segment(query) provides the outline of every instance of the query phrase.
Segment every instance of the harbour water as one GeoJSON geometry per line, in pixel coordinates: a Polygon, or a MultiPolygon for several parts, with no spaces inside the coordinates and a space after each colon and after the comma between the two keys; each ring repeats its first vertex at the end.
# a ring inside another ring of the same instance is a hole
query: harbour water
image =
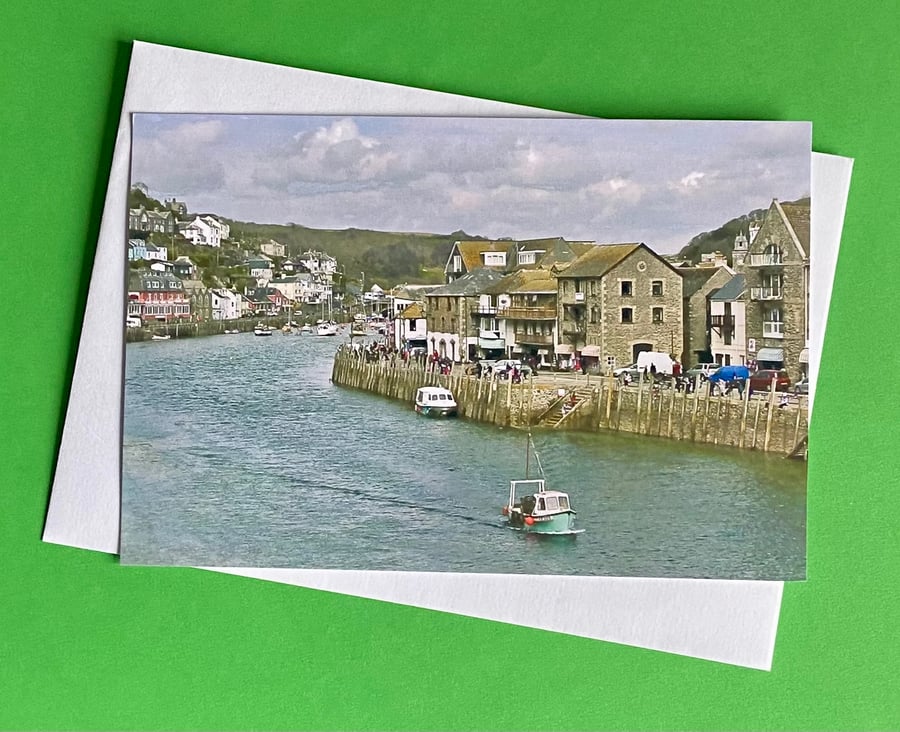
{"type": "Polygon", "coordinates": [[[524,433],[463,420],[433,421],[415,414],[410,405],[333,385],[329,380],[334,352],[342,338],[274,334],[266,339],[247,334],[128,344],[126,358],[121,554],[124,563],[194,565],[758,579],[799,579],[805,577],[806,463],[727,448],[621,434],[537,432],[534,439],[550,486],[569,492],[582,533],[576,537],[537,537],[504,528],[500,514],[510,479],[524,477],[525,439],[524,433]]]}

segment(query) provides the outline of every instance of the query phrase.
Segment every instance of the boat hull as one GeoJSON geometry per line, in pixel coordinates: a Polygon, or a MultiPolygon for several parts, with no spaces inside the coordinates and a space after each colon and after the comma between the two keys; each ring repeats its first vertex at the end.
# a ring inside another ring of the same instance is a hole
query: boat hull
{"type": "Polygon", "coordinates": [[[457,407],[435,407],[416,404],[415,407],[415,411],[424,416],[436,418],[442,418],[457,417],[457,407]]]}
{"type": "Polygon", "coordinates": [[[544,516],[524,517],[519,511],[515,511],[509,515],[509,527],[528,533],[545,534],[571,534],[580,533],[574,526],[575,515],[574,511],[567,511],[544,516]],[[532,518],[532,524],[527,522],[526,518],[532,518]]]}

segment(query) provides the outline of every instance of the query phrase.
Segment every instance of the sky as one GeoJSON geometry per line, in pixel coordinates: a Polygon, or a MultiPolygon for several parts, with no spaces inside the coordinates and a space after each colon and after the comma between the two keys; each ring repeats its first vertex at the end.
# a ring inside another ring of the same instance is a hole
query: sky
{"type": "Polygon", "coordinates": [[[236,220],[336,229],[355,228],[447,234],[457,231],[493,238],[531,239],[552,236],[605,243],[642,241],[659,253],[675,253],[693,237],[754,209],[767,208],[773,199],[793,200],[810,194],[811,124],[803,122],[665,121],[577,119],[138,114],[133,117],[132,183],[143,183],[157,199],[177,197],[193,212],[212,213],[236,220]]]}

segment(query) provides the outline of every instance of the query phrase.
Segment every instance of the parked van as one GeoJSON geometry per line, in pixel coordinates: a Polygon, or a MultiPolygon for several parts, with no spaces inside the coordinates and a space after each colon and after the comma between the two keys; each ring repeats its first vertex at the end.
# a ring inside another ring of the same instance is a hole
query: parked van
{"type": "Polygon", "coordinates": [[[654,372],[657,374],[672,375],[674,361],[668,353],[649,351],[638,353],[637,366],[640,371],[654,372]]]}
{"type": "Polygon", "coordinates": [[[140,317],[134,316],[127,316],[125,321],[126,327],[131,328],[142,327],[142,321],[140,317]]]}

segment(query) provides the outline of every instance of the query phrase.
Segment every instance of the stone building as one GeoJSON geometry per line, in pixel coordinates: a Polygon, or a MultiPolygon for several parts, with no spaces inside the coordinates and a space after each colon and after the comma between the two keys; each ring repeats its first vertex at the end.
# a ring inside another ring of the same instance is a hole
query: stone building
{"type": "Polygon", "coordinates": [[[744,263],[748,299],[746,309],[746,339],[748,356],[760,368],[784,368],[793,381],[806,374],[808,360],[809,322],[810,200],[806,198],[792,203],[782,203],[774,199],[751,245],[744,263]]]}
{"type": "MultiPolygon", "coordinates": [[[[487,288],[502,278],[504,273],[486,268],[477,268],[455,279],[451,283],[434,289],[426,294],[427,345],[429,349],[458,362],[487,355],[486,351],[499,351],[501,355],[506,349],[498,330],[487,330],[481,327],[483,318],[486,314],[490,317],[490,305],[485,305],[485,301],[490,302],[490,296],[483,294],[487,288]]],[[[497,325],[495,319],[487,325],[497,325]]]]}
{"type": "Polygon", "coordinates": [[[680,353],[673,353],[686,366],[696,363],[711,362],[712,358],[710,351],[710,309],[709,296],[728,282],[735,272],[726,266],[710,267],[691,267],[677,268],[683,278],[683,311],[684,337],[680,353]]]}
{"type": "Polygon", "coordinates": [[[559,357],[575,357],[587,368],[604,373],[616,367],[633,363],[641,351],[677,352],[684,339],[682,274],[643,243],[594,245],[572,262],[554,267],[558,283],[557,310],[559,341],[555,350],[559,357]]]}

